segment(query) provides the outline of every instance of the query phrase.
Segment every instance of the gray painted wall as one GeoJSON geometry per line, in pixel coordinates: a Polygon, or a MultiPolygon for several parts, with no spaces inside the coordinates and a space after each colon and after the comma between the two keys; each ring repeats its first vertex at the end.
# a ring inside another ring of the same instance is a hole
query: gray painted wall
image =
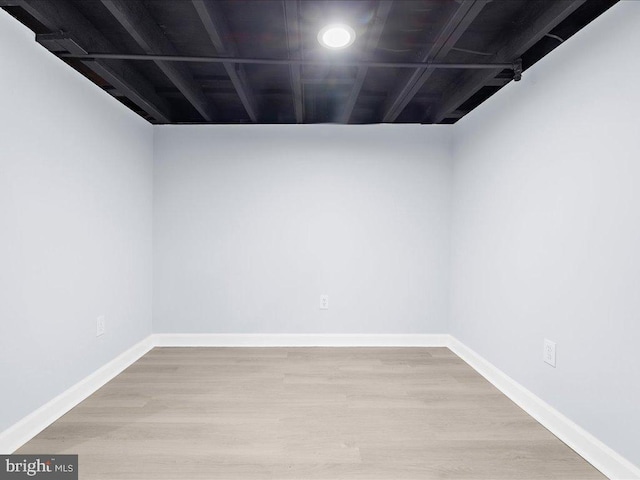
{"type": "Polygon", "coordinates": [[[260,126],[163,126],[155,129],[154,276],[154,332],[304,333],[443,333],[447,329],[451,174],[449,133],[447,127],[397,126],[264,125],[260,126]],[[319,310],[319,295],[329,294],[330,310],[319,310]]]}
{"type": "Polygon", "coordinates": [[[151,127],[35,44],[32,33],[0,11],[0,386],[0,430],[7,427],[57,395],[151,332],[152,222],[155,217],[154,329],[158,332],[433,333],[450,331],[501,369],[636,464],[640,464],[638,361],[640,260],[640,131],[637,118],[640,32],[640,2],[622,2],[541,62],[454,127],[399,126],[217,127],[151,127]],[[558,365],[555,370],[541,362],[544,337],[558,342],[558,365]],[[95,318],[102,313],[107,317],[107,335],[95,338],[95,318]],[[321,312],[317,307],[320,293],[330,294],[330,310],[321,312]],[[452,242],[449,237],[451,194],[454,200],[452,242]]]}
{"type": "Polygon", "coordinates": [[[0,10],[0,386],[0,432],[90,374],[151,332],[152,204],[152,127],[35,43],[33,33],[0,10]],[[96,316],[106,315],[107,333],[96,339],[96,316]]]}
{"type": "Polygon", "coordinates": [[[640,330],[640,122],[638,118],[640,66],[640,2],[621,2],[523,75],[523,82],[511,84],[455,126],[455,150],[452,292],[452,333],[495,365],[631,461],[640,464],[640,357],[638,348],[640,330]],[[550,367],[541,361],[544,337],[557,342],[557,368],[550,367]]]}

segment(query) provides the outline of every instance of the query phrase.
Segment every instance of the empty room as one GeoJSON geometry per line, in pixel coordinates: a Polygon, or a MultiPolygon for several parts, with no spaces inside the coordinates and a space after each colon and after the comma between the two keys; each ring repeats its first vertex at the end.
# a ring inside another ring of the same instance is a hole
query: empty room
{"type": "Polygon", "coordinates": [[[640,119],[640,0],[0,0],[0,479],[101,480],[219,480],[640,479],[640,119]]]}

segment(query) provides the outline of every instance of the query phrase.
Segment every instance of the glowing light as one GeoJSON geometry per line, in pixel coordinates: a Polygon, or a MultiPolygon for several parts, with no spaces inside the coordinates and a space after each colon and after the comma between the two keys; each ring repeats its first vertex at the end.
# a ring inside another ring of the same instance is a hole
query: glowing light
{"type": "Polygon", "coordinates": [[[355,40],[355,31],[349,26],[345,24],[331,24],[322,28],[318,34],[318,41],[323,46],[330,49],[341,49],[350,46],[355,40]]]}

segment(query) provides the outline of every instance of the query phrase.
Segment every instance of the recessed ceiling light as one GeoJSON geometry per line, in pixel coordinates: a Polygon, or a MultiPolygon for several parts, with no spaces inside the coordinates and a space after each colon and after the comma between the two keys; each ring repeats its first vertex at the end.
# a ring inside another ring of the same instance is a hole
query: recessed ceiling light
{"type": "Polygon", "coordinates": [[[318,41],[323,46],[330,49],[341,49],[349,46],[355,41],[355,31],[349,26],[345,24],[331,24],[322,28],[318,34],[318,41]]]}

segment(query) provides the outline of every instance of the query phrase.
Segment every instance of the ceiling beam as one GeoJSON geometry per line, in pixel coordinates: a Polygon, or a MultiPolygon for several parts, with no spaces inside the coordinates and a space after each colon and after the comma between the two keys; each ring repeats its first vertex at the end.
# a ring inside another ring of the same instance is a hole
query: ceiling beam
{"type": "Polygon", "coordinates": [[[446,118],[453,119],[459,119],[466,115],[469,112],[457,110],[447,114],[446,118]]]}
{"type": "MultiPolygon", "coordinates": [[[[384,30],[385,24],[393,3],[393,0],[382,0],[378,2],[373,24],[370,29],[367,42],[365,49],[366,54],[369,60],[372,60],[380,38],[384,30]]],[[[341,119],[341,123],[349,123],[355,105],[365,80],[368,70],[367,66],[362,66],[358,68],[354,85],[348,98],[341,119]]]]}
{"type": "MultiPolygon", "coordinates": [[[[219,5],[214,0],[192,0],[193,5],[211,41],[218,53],[223,56],[238,56],[237,47],[228,32],[228,28],[225,21],[219,5]]],[[[258,111],[255,96],[249,85],[245,71],[242,66],[237,66],[229,62],[224,62],[223,65],[248,115],[252,122],[258,122],[258,111]]]]}
{"type": "Polygon", "coordinates": [[[501,87],[502,87],[508,83],[512,80],[512,78],[498,77],[497,77],[489,79],[484,86],[501,87]]]}
{"type": "MultiPolygon", "coordinates": [[[[480,12],[492,0],[462,0],[459,6],[440,32],[432,46],[421,58],[422,62],[432,61],[437,62],[444,59],[480,12]]],[[[426,68],[416,69],[395,92],[387,103],[383,117],[383,122],[391,122],[395,121],[415,95],[434,72],[434,68],[426,68]]]]}
{"type": "Polygon", "coordinates": [[[325,78],[302,78],[301,81],[303,85],[318,85],[341,86],[353,86],[355,79],[353,78],[338,78],[329,77],[325,78]]]}
{"type": "MultiPolygon", "coordinates": [[[[363,91],[360,95],[363,108],[373,108],[382,100],[386,97],[386,92],[367,92],[363,91]]],[[[217,89],[206,89],[205,92],[210,98],[221,99],[227,101],[237,97],[235,90],[221,90],[217,89]]],[[[280,92],[261,92],[261,96],[269,100],[276,100],[280,102],[285,102],[290,100],[291,95],[289,90],[280,92]]],[[[158,90],[164,97],[173,98],[180,98],[181,94],[176,88],[162,88],[158,90]]],[[[333,92],[325,90],[320,90],[314,93],[320,98],[335,99],[336,95],[333,92]]],[[[428,102],[434,100],[429,97],[422,98],[416,96],[416,100],[428,102]]],[[[112,92],[108,87],[103,89],[116,96],[118,95],[112,92]]],[[[286,121],[282,123],[291,123],[286,121]]]]}
{"type": "MultiPolygon", "coordinates": [[[[151,16],[142,2],[138,0],[101,0],[102,3],[127,32],[146,53],[174,55],[178,53],[174,46],[151,16]]],[[[206,121],[213,122],[216,117],[216,112],[194,79],[187,66],[163,61],[154,61],[159,68],[180,91],[191,104],[206,121]]]]}
{"type": "Polygon", "coordinates": [[[261,58],[202,56],[168,55],[113,53],[90,53],[84,54],[60,53],[60,58],[99,59],[109,59],[174,62],[247,64],[276,65],[303,65],[331,67],[360,67],[364,66],[378,68],[399,68],[416,69],[423,68],[446,69],[481,69],[486,70],[507,69],[516,70],[519,62],[503,63],[477,63],[415,62],[389,62],[346,60],[348,61],[304,60],[268,58],[261,58]]]}
{"type": "MultiPolygon", "coordinates": [[[[287,45],[290,60],[291,59],[301,60],[302,56],[302,42],[300,34],[299,13],[299,0],[283,0],[286,29],[287,45]]],[[[300,124],[304,122],[304,102],[302,82],[302,66],[292,64],[289,66],[290,74],[291,87],[293,94],[293,99],[296,122],[300,124]]]]}
{"type": "MultiPolygon", "coordinates": [[[[62,48],[71,48],[68,53],[81,54],[89,51],[96,52],[106,52],[113,51],[114,47],[81,13],[65,0],[58,0],[54,2],[47,0],[12,0],[13,3],[22,8],[52,32],[65,32],[64,37],[70,39],[58,44],[62,48]]],[[[171,123],[169,103],[157,95],[152,85],[136,70],[127,63],[120,60],[106,59],[95,60],[87,59],[82,62],[97,74],[116,88],[123,95],[157,121],[163,123],[171,123]]]]}
{"type": "MultiPolygon", "coordinates": [[[[502,39],[494,44],[494,51],[499,51],[489,60],[494,62],[502,60],[513,60],[520,57],[543,37],[586,2],[584,0],[556,0],[552,2],[543,2],[546,8],[533,19],[527,23],[525,27],[514,35],[511,39],[502,39]]],[[[474,73],[465,77],[461,84],[452,85],[450,89],[444,94],[444,101],[431,119],[431,123],[439,123],[477,92],[501,72],[501,69],[473,72],[474,73]]]]}

